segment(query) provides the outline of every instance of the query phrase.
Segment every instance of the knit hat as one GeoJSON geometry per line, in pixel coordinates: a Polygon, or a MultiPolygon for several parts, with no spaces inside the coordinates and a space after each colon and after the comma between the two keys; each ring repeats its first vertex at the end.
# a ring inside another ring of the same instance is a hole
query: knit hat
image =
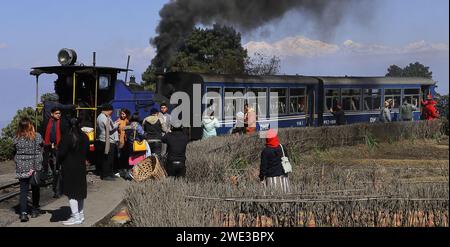
{"type": "Polygon", "coordinates": [[[266,134],[266,146],[269,147],[275,148],[279,146],[280,144],[276,131],[272,129],[269,129],[266,134]]]}

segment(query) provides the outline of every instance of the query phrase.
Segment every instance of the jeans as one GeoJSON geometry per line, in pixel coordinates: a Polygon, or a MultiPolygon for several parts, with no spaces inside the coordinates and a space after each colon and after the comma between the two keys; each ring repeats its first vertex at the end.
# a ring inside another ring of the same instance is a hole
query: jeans
{"type": "MultiPolygon", "coordinates": [[[[19,179],[20,185],[20,212],[23,213],[27,213],[27,199],[28,191],[30,184],[30,179],[32,178],[21,178],[23,179],[19,179]]],[[[32,192],[32,202],[33,208],[39,208],[40,194],[40,188],[37,186],[31,186],[32,192]]]]}

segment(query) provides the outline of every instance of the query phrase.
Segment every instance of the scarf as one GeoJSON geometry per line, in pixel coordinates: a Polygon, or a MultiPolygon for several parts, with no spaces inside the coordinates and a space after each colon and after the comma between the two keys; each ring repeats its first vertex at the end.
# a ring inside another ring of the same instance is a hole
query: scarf
{"type": "Polygon", "coordinates": [[[120,119],[119,122],[119,148],[122,149],[125,143],[125,130],[124,130],[129,121],[127,120],[129,119],[120,119]]]}
{"type": "MultiPolygon", "coordinates": [[[[46,127],[45,137],[44,142],[45,145],[50,145],[50,139],[51,131],[54,120],[52,117],[51,117],[48,122],[47,126],[46,127]]],[[[56,120],[56,145],[58,145],[60,141],[61,138],[60,125],[61,120],[59,119],[60,120],[56,120]]]]}

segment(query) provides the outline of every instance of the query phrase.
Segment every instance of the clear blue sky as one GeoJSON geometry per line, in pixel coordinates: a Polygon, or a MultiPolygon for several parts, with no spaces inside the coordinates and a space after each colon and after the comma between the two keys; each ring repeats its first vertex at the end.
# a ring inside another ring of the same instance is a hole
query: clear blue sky
{"type": "MultiPolygon", "coordinates": [[[[138,80],[150,61],[154,52],[149,46],[149,39],[155,35],[155,29],[159,20],[158,12],[168,0],[94,0],[61,1],[57,0],[23,0],[19,1],[0,1],[0,101],[3,114],[0,117],[0,127],[13,116],[18,108],[34,104],[34,78],[28,75],[29,68],[34,66],[57,65],[56,56],[59,49],[65,47],[76,49],[80,62],[90,64],[93,50],[97,52],[97,65],[126,67],[126,55],[132,55],[131,66],[138,80]]],[[[314,29],[301,14],[290,12],[280,21],[269,24],[251,33],[243,33],[243,44],[253,41],[273,44],[287,37],[303,37],[339,47],[332,55],[314,57],[294,56],[282,57],[282,72],[289,74],[366,75],[384,75],[388,66],[393,63],[404,66],[411,62],[419,61],[429,66],[438,82],[440,93],[448,93],[449,74],[448,70],[449,18],[449,0],[375,0],[375,8],[357,18],[346,19],[335,31],[334,35],[325,35],[314,29]],[[343,43],[348,40],[361,44],[364,55],[345,51],[343,43]],[[382,53],[376,51],[381,47],[388,47],[382,53]],[[410,45],[423,41],[420,47],[410,45]]],[[[52,90],[52,80],[49,76],[49,82],[43,86],[41,93],[52,90]]]]}

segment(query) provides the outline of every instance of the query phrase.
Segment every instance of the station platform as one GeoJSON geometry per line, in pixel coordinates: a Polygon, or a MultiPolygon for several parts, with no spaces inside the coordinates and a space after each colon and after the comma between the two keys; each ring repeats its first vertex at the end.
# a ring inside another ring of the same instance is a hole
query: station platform
{"type": "MultiPolygon", "coordinates": [[[[85,220],[83,224],[75,225],[75,227],[90,227],[94,226],[106,217],[108,217],[119,207],[123,200],[125,192],[129,182],[119,178],[114,181],[106,181],[100,180],[96,181],[94,185],[89,185],[87,198],[85,199],[84,206],[85,220]]],[[[18,219],[7,227],[74,227],[72,226],[64,226],[61,222],[68,219],[71,213],[67,196],[63,196],[48,204],[40,208],[47,213],[45,213],[36,218],[32,218],[27,222],[20,222],[18,219]]]]}

